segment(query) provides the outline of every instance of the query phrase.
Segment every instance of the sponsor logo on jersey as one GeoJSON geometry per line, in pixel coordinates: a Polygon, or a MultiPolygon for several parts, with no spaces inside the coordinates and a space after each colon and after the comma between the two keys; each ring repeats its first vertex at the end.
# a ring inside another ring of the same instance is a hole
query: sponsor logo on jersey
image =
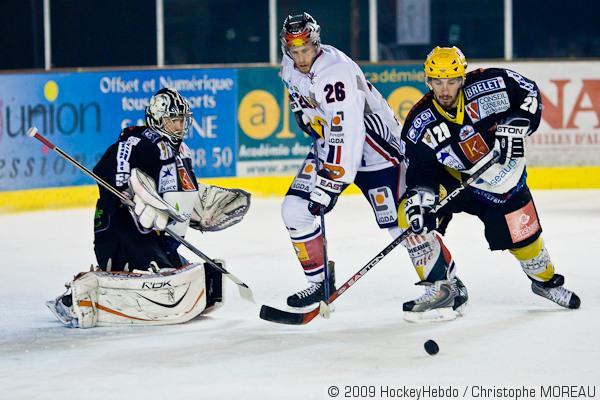
{"type": "Polygon", "coordinates": [[[489,185],[493,187],[502,184],[505,180],[504,178],[512,176],[517,167],[519,163],[514,159],[510,159],[508,163],[502,166],[500,170],[493,178],[489,179],[489,185]]]}
{"type": "Polygon", "coordinates": [[[476,100],[472,102],[467,104],[465,108],[467,114],[473,123],[479,122],[480,121],[479,108],[477,101],[476,100]]]}
{"type": "Polygon", "coordinates": [[[484,96],[473,101],[467,104],[466,109],[468,115],[474,123],[491,115],[501,113],[508,110],[510,106],[508,95],[505,91],[500,92],[484,96]]]}
{"type": "Polygon", "coordinates": [[[462,127],[459,133],[459,136],[460,140],[465,140],[474,135],[476,133],[475,132],[474,128],[470,125],[466,125],[462,127]]]}
{"type": "Polygon", "coordinates": [[[392,190],[388,186],[371,189],[368,192],[369,199],[376,215],[377,222],[381,225],[394,222],[397,220],[397,212],[392,190]]]}
{"type": "Polygon", "coordinates": [[[147,129],[143,131],[143,135],[151,141],[154,142],[160,138],[161,137],[160,134],[157,133],[148,129],[147,129]]]}
{"type": "Polygon", "coordinates": [[[503,77],[495,77],[487,80],[476,82],[472,84],[465,87],[464,90],[465,96],[467,100],[471,100],[476,96],[481,94],[490,92],[505,88],[506,86],[503,77]]]}
{"type": "Polygon", "coordinates": [[[436,118],[431,109],[427,109],[416,116],[413,121],[407,135],[409,140],[410,140],[415,144],[417,143],[425,127],[436,120],[436,118]]]}
{"type": "Polygon", "coordinates": [[[342,178],[345,174],[345,170],[342,166],[330,164],[325,162],[324,167],[327,171],[332,179],[338,179],[342,178]]]}
{"type": "MultiPolygon", "coordinates": [[[[342,123],[344,119],[344,113],[343,111],[339,111],[333,117],[331,121],[331,132],[341,132],[342,130],[342,123]]],[[[340,143],[343,143],[343,139],[342,142],[340,143]]]]}
{"type": "Polygon", "coordinates": [[[469,161],[474,164],[486,155],[490,150],[480,133],[476,133],[475,135],[468,139],[458,143],[461,149],[469,161]]]}
{"type": "Polygon", "coordinates": [[[505,215],[505,217],[513,243],[518,243],[534,235],[539,231],[540,227],[533,201],[529,201],[525,206],[520,209],[505,215]]]}
{"type": "Polygon", "coordinates": [[[182,190],[185,191],[193,191],[197,190],[187,170],[184,166],[181,166],[177,168],[178,175],[181,183],[182,190]]]}
{"type": "Polygon", "coordinates": [[[446,166],[455,170],[464,170],[465,166],[453,150],[450,145],[449,145],[444,148],[436,153],[436,157],[439,162],[446,166]]]}
{"type": "Polygon", "coordinates": [[[506,70],[507,75],[517,82],[521,88],[526,90],[530,92],[535,92],[535,87],[533,83],[527,82],[523,76],[514,71],[510,70],[506,70]]]}
{"type": "Polygon", "coordinates": [[[316,171],[314,163],[314,160],[306,160],[301,168],[298,173],[291,186],[291,189],[309,193],[313,190],[313,176],[315,175],[316,171]]]}
{"type": "Polygon", "coordinates": [[[160,171],[158,189],[159,193],[163,193],[173,191],[177,191],[177,181],[176,168],[174,163],[170,163],[162,166],[160,171]]]}

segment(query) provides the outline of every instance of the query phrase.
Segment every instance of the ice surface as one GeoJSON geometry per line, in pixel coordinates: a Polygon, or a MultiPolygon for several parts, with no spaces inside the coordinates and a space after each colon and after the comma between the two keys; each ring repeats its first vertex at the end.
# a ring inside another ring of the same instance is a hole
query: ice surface
{"type": "MultiPolygon", "coordinates": [[[[278,213],[281,199],[257,199],[244,222],[223,232],[200,234],[194,230],[187,238],[210,256],[226,258],[228,268],[253,288],[257,306],[241,300],[234,284],[228,284],[227,306],[215,313],[180,326],[71,329],[62,327],[45,307],[43,302],[61,293],[64,282],[93,263],[91,209],[27,213],[0,216],[0,399],[328,399],[328,386],[343,385],[386,385],[392,387],[427,385],[484,385],[599,384],[600,290],[600,190],[579,191],[540,191],[534,193],[544,230],[544,238],[558,271],[566,276],[566,285],[582,297],[582,309],[567,311],[533,293],[517,262],[506,252],[490,252],[483,237],[483,225],[473,217],[464,214],[454,218],[447,234],[447,242],[470,294],[469,314],[456,321],[437,324],[410,324],[402,320],[402,302],[420,295],[422,289],[412,284],[418,279],[403,248],[399,247],[336,301],[336,310],[328,321],[318,317],[307,326],[282,326],[258,319],[260,303],[283,307],[287,296],[306,285],[278,213]],[[440,353],[432,357],[425,353],[422,343],[431,338],[440,345],[440,353]]],[[[343,197],[326,220],[331,259],[335,260],[338,282],[342,283],[391,241],[387,232],[378,230],[366,201],[360,196],[343,197]]]]}

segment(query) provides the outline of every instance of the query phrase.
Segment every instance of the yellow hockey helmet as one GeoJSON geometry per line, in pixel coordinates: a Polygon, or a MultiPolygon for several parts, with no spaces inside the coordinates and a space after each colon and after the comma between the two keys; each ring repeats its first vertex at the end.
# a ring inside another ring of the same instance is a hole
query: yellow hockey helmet
{"type": "Polygon", "coordinates": [[[465,57],[461,50],[455,46],[451,47],[441,47],[437,46],[429,53],[424,64],[425,74],[427,78],[443,79],[448,78],[457,78],[461,77],[464,79],[466,74],[467,62],[465,57]]]}

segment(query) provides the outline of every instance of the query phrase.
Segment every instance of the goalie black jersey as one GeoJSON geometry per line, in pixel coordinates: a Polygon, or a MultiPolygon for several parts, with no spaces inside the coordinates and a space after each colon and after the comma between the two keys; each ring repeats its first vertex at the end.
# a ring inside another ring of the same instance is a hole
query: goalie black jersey
{"type": "MultiPolygon", "coordinates": [[[[135,126],[124,129],[116,142],[109,147],[93,170],[99,176],[118,190],[123,191],[127,190],[130,173],[133,168],[138,168],[154,180],[158,192],[164,199],[177,207],[181,204],[181,210],[189,208],[186,203],[197,196],[198,186],[192,167],[191,150],[183,143],[176,150],[168,140],[145,126],[135,126]]],[[[100,185],[100,197],[97,203],[94,221],[95,249],[99,265],[104,268],[108,259],[112,259],[114,271],[115,264],[136,263],[145,268],[150,261],[157,261],[159,266],[179,266],[176,250],[179,243],[167,235],[159,234],[142,234],[137,228],[127,206],[123,205],[119,199],[100,185]],[[164,254],[170,255],[174,259],[166,259],[164,254]]],[[[188,223],[179,223],[171,227],[174,231],[183,236],[188,223]]],[[[124,265],[116,265],[119,270],[124,265]]]]}
{"type": "MultiPolygon", "coordinates": [[[[463,87],[460,91],[458,105],[454,116],[448,113],[434,100],[432,91],[425,95],[411,110],[405,122],[402,132],[402,139],[406,147],[406,153],[409,163],[407,171],[407,187],[424,186],[436,189],[440,182],[440,174],[447,176],[448,172],[458,178],[460,174],[469,175],[494,156],[496,126],[515,117],[526,118],[529,122],[529,132],[535,131],[539,125],[541,117],[541,97],[537,86],[534,82],[511,70],[494,68],[473,71],[467,74],[463,87]]],[[[525,176],[525,159],[508,159],[505,164],[497,163],[489,169],[472,186],[480,190],[497,194],[507,193],[519,185],[525,176]]]]}
{"type": "MultiPolygon", "coordinates": [[[[97,174],[120,191],[127,189],[131,169],[136,168],[140,169],[154,180],[158,192],[162,195],[168,192],[184,192],[197,191],[198,187],[192,166],[191,151],[183,142],[177,150],[163,137],[145,126],[134,126],[126,128],[122,131],[117,141],[109,147],[93,170],[97,174]]],[[[110,202],[121,203],[113,194],[100,187],[100,199],[107,198],[105,204],[110,202]]]]}

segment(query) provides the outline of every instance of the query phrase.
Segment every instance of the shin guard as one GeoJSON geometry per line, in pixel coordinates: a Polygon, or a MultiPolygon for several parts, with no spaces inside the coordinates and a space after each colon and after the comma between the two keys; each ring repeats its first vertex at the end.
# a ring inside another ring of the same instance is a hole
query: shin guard
{"type": "Polygon", "coordinates": [[[530,278],[535,281],[544,282],[551,280],[554,275],[554,267],[550,259],[548,252],[545,247],[542,239],[540,236],[536,241],[524,247],[516,249],[511,249],[509,250],[519,261],[523,270],[527,275],[530,278]]]}
{"type": "Polygon", "coordinates": [[[304,229],[298,230],[290,230],[290,237],[298,259],[309,282],[321,282],[324,278],[323,236],[319,225],[314,224],[304,229]]]}
{"type": "Polygon", "coordinates": [[[450,253],[444,244],[440,235],[435,231],[420,235],[411,235],[402,243],[406,247],[414,267],[421,281],[433,283],[439,280],[446,280],[451,279],[454,275],[454,262],[450,253]]]}

